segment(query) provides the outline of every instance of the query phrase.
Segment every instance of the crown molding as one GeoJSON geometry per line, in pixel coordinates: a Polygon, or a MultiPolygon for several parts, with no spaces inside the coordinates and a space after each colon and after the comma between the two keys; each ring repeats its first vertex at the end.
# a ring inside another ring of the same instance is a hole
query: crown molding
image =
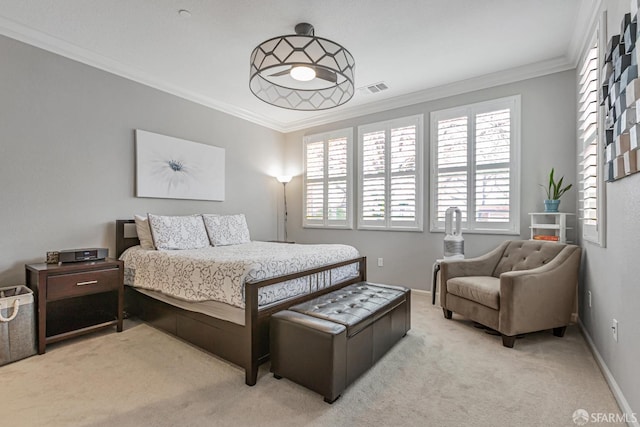
{"type": "Polygon", "coordinates": [[[286,125],[247,110],[221,102],[181,88],[158,79],[148,73],[83,48],[32,28],[0,16],[0,34],[19,41],[113,74],[196,103],[280,132],[286,132],[286,125]]]}
{"type": "Polygon", "coordinates": [[[565,57],[523,66],[419,91],[353,107],[340,107],[334,110],[319,113],[309,118],[287,122],[277,121],[260,114],[203,96],[158,79],[148,73],[96,53],[16,22],[0,16],[0,34],[25,43],[153,88],[268,128],[283,133],[297,131],[342,120],[421,103],[433,100],[497,86],[575,68],[576,59],[565,57]]]}
{"type": "Polygon", "coordinates": [[[338,121],[421,103],[511,83],[538,77],[575,68],[573,62],[567,57],[555,59],[531,64],[456,82],[383,100],[376,102],[350,108],[342,108],[338,111],[333,111],[307,119],[293,122],[285,126],[285,132],[297,131],[338,121]]]}
{"type": "Polygon", "coordinates": [[[568,49],[568,56],[576,69],[580,59],[585,50],[588,43],[590,43],[597,23],[602,4],[602,0],[592,0],[588,2],[581,1],[573,34],[568,49]]]}

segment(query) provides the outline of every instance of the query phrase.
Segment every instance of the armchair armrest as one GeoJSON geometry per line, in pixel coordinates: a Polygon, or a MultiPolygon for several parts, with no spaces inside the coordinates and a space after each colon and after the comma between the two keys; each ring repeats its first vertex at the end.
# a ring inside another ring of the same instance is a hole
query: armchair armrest
{"type": "Polygon", "coordinates": [[[455,277],[472,276],[491,276],[500,258],[509,242],[505,242],[493,250],[483,255],[478,257],[460,260],[445,260],[441,262],[442,277],[447,280],[455,277]]]}
{"type": "Polygon", "coordinates": [[[517,334],[565,326],[569,324],[575,300],[581,254],[581,250],[578,246],[568,245],[555,257],[548,264],[529,270],[514,271],[503,273],[500,277],[500,298],[499,331],[506,335],[512,336],[517,334]]]}

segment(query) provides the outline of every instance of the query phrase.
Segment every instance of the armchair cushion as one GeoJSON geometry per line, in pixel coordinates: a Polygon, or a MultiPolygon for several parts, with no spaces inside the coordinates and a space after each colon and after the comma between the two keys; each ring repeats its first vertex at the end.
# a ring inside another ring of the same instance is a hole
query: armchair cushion
{"type": "Polygon", "coordinates": [[[451,279],[447,282],[447,292],[454,295],[473,301],[499,311],[500,301],[500,279],[489,276],[469,276],[467,277],[459,277],[451,279]]]}

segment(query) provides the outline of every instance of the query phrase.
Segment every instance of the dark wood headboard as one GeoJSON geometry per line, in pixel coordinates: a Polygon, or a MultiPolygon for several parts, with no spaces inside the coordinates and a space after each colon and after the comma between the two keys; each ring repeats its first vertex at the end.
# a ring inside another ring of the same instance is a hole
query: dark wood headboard
{"type": "Polygon", "coordinates": [[[135,232],[135,226],[126,226],[126,224],[135,224],[135,222],[132,218],[128,220],[116,220],[116,258],[119,258],[124,251],[130,247],[141,244],[135,232]],[[128,232],[133,228],[133,233],[128,232]]]}

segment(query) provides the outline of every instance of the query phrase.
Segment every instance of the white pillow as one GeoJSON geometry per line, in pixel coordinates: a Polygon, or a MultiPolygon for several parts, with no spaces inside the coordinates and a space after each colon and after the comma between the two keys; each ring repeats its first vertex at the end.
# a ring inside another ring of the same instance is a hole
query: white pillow
{"type": "Polygon", "coordinates": [[[215,246],[221,246],[238,244],[250,242],[250,236],[245,216],[244,214],[230,215],[214,215],[204,214],[202,215],[211,244],[215,246]]]}
{"type": "Polygon", "coordinates": [[[154,245],[153,239],[147,216],[138,215],[134,215],[134,217],[138,239],[140,240],[140,245],[143,249],[152,250],[156,249],[154,245]]]}
{"type": "Polygon", "coordinates": [[[148,214],[149,222],[155,247],[159,250],[172,250],[199,249],[209,246],[209,241],[202,217],[201,215],[181,216],[165,216],[148,214]]]}

